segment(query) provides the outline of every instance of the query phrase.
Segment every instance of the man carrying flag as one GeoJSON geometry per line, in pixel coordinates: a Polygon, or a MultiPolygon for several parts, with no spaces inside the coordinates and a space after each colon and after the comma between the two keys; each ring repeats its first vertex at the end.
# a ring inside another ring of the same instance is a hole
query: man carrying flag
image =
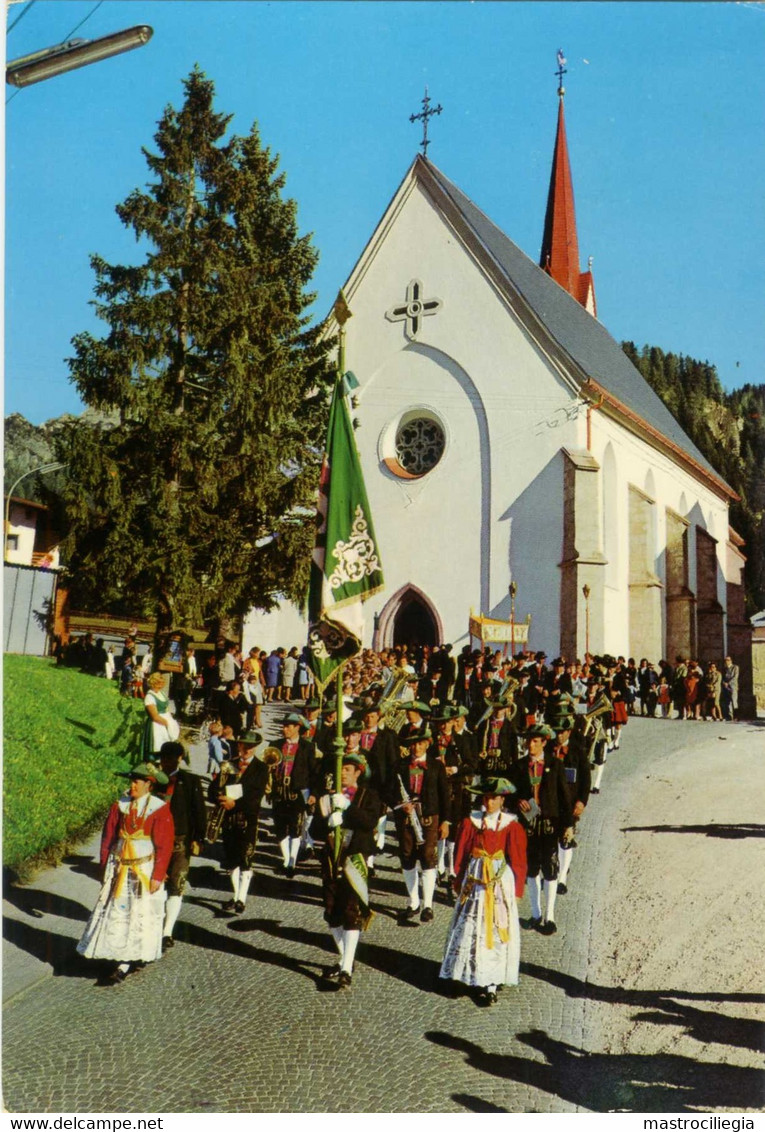
{"type": "MultiPolygon", "coordinates": [[[[344,326],[351,313],[341,291],[332,311],[339,328],[338,373],[330,408],[326,449],[320,477],[317,510],[317,531],[312,559],[308,603],[310,664],[322,693],[334,675],[337,679],[337,708],[342,704],[342,667],[361,650],[364,625],[363,602],[383,588],[383,574],[359,457],[345,395],[353,375],[345,375],[344,326]]],[[[360,897],[366,908],[367,874],[366,858],[374,849],[349,853],[352,830],[348,827],[349,798],[342,793],[358,784],[343,780],[342,712],[338,709],[332,814],[325,813],[331,833],[326,842],[323,869],[326,890],[334,892],[341,881],[360,897]]],[[[349,985],[356,934],[344,941],[341,965],[349,985]]],[[[335,909],[329,922],[334,929],[356,933],[361,925],[335,922],[335,909]]],[[[346,767],[345,778],[353,777],[356,768],[346,767]]],[[[355,819],[355,807],[349,818],[355,819]]],[[[372,826],[380,816],[378,810],[372,826]]]]}

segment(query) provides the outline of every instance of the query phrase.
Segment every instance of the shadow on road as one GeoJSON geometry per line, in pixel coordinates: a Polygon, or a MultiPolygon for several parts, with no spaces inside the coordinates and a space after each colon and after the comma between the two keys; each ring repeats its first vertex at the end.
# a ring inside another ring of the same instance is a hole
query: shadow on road
{"type": "Polygon", "coordinates": [[[517,1055],[491,1053],[479,1045],[457,1036],[437,1031],[429,1031],[424,1035],[430,1042],[462,1053],[470,1066],[499,1078],[516,1081],[593,1111],[668,1112],[712,1111],[719,1108],[743,1109],[761,1107],[765,1090],[765,1079],[760,1071],[721,1063],[699,1062],[677,1055],[616,1055],[589,1053],[568,1043],[552,1039],[541,1029],[517,1034],[518,1041],[543,1055],[546,1060],[540,1061],[517,1055]]]}
{"type": "Polygon", "coordinates": [[[705,825],[662,825],[635,827],[621,827],[621,832],[691,833],[732,840],[753,837],[760,838],[765,837],[765,825],[750,823],[744,823],[739,825],[727,824],[712,824],[705,825]]]}
{"type": "Polygon", "coordinates": [[[451,1095],[451,1099],[471,1112],[498,1113],[508,1113],[510,1110],[495,1105],[483,1099],[469,1094],[457,1093],[451,1095]]]}
{"type": "Polygon", "coordinates": [[[705,1044],[719,1043],[760,1052],[765,1034],[765,1024],[755,1019],[734,1018],[720,1012],[694,1007],[684,1000],[725,1003],[743,1002],[756,1004],[765,1002],[765,994],[727,993],[676,990],[650,991],[601,986],[527,962],[521,962],[521,971],[561,989],[571,998],[586,998],[605,1003],[646,1008],[644,1012],[633,1015],[633,1020],[684,1027],[688,1035],[705,1044]]]}

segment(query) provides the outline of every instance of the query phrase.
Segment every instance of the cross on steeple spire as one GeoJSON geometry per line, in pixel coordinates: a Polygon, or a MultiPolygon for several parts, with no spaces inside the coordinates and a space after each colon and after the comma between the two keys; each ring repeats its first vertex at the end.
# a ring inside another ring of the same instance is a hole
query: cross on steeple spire
{"type": "Polygon", "coordinates": [[[572,178],[565,127],[562,76],[565,72],[565,58],[560,48],[557,55],[558,59],[559,99],[557,129],[539,264],[549,275],[591,313],[596,316],[594,285],[590,261],[587,272],[580,272],[578,241],[572,178]]]}
{"type": "Polygon", "coordinates": [[[428,137],[428,121],[430,117],[441,114],[443,108],[440,104],[434,108],[430,107],[430,100],[428,92],[428,88],[426,85],[425,94],[422,103],[423,109],[421,113],[410,115],[410,122],[414,122],[418,120],[423,120],[423,138],[420,144],[422,148],[424,157],[427,157],[427,148],[430,143],[428,137]]]}
{"type": "Polygon", "coordinates": [[[558,79],[558,95],[562,98],[565,94],[565,89],[563,85],[563,77],[567,72],[565,67],[566,61],[562,48],[558,48],[557,55],[558,69],[555,73],[558,79]]]}

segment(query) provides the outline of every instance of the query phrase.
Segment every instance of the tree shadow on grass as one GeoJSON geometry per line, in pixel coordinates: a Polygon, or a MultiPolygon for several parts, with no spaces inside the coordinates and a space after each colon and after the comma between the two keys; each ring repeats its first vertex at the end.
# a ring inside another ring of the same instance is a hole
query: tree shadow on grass
{"type": "Polygon", "coordinates": [[[713,1111],[720,1108],[740,1109],[761,1107],[765,1093],[765,1076],[758,1070],[718,1063],[702,1062],[672,1054],[644,1055],[617,1055],[589,1053],[568,1043],[552,1039],[541,1029],[517,1034],[517,1041],[544,1055],[545,1061],[532,1060],[523,1056],[491,1053],[479,1045],[454,1035],[436,1031],[427,1032],[425,1036],[429,1041],[463,1054],[469,1065],[493,1076],[527,1085],[578,1106],[596,1111],[669,1112],[713,1111]]]}

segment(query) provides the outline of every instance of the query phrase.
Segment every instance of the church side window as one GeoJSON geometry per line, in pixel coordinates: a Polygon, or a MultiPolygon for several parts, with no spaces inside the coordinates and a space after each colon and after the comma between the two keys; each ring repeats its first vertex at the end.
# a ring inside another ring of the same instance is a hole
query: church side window
{"type": "Polygon", "coordinates": [[[431,418],[417,417],[401,424],[396,432],[395,449],[398,462],[406,471],[415,476],[424,475],[438,464],[443,455],[446,441],[445,434],[439,423],[431,418]]]}

